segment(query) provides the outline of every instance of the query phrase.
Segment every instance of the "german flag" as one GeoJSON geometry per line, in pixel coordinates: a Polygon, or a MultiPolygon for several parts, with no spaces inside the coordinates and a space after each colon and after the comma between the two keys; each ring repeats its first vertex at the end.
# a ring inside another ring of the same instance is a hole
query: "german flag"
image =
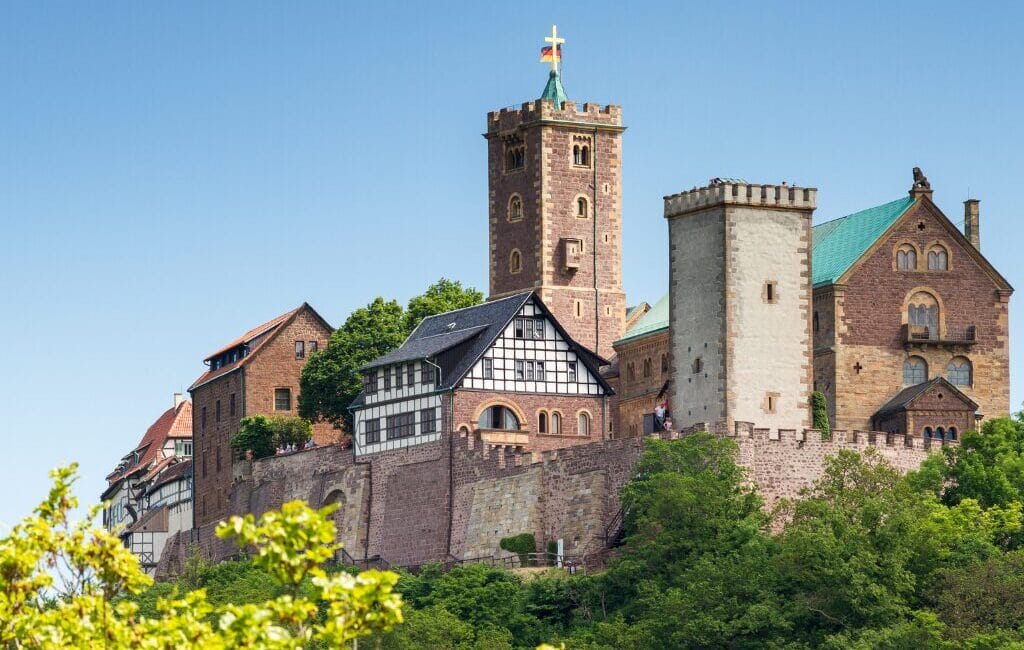
{"type": "MultiPolygon", "coordinates": [[[[552,46],[546,46],[542,48],[540,62],[549,62],[553,60],[552,51],[553,50],[552,46]]],[[[561,52],[562,46],[558,44],[557,56],[556,60],[561,61],[561,52]]]]}

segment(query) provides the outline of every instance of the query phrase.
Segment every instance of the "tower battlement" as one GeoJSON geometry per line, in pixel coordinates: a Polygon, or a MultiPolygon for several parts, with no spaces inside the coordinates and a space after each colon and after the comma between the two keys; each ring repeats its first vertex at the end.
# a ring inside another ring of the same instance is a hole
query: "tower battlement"
{"type": "Polygon", "coordinates": [[[556,108],[554,102],[548,99],[538,99],[523,103],[520,107],[512,106],[489,112],[487,116],[488,134],[499,132],[535,122],[550,121],[563,121],[584,122],[603,127],[615,127],[622,128],[622,119],[621,106],[612,104],[604,105],[598,103],[586,102],[581,105],[571,101],[564,102],[561,108],[556,108]]]}
{"type": "Polygon", "coordinates": [[[816,206],[816,197],[817,189],[783,185],[750,184],[726,181],[717,183],[664,197],[664,216],[668,218],[717,205],[740,205],[758,207],[814,210],[816,206]]]}

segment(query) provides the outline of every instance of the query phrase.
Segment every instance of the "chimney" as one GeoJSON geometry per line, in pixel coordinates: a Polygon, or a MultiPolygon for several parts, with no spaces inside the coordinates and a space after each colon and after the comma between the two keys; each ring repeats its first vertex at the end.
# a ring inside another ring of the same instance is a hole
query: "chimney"
{"type": "Polygon", "coordinates": [[[184,401],[184,397],[183,397],[182,393],[175,392],[173,396],[174,409],[181,405],[184,401]]]}
{"type": "Polygon", "coordinates": [[[969,199],[964,202],[964,235],[976,249],[980,251],[980,238],[979,225],[980,215],[979,200],[975,199],[969,199]]]}

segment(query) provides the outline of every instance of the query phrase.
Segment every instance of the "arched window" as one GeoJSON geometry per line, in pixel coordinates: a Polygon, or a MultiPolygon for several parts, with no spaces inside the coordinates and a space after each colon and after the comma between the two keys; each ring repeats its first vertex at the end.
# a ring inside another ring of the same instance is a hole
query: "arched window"
{"type": "Polygon", "coordinates": [[[925,439],[931,439],[933,436],[932,428],[930,427],[925,427],[924,431],[924,435],[925,439]]]}
{"type": "Polygon", "coordinates": [[[484,410],[480,417],[478,424],[479,428],[484,429],[513,430],[518,430],[520,427],[520,423],[514,412],[508,407],[500,405],[495,405],[484,410]]]}
{"type": "Polygon", "coordinates": [[[897,270],[904,271],[912,271],[917,269],[917,250],[910,244],[903,244],[897,248],[896,257],[896,264],[897,270]]]}
{"type": "Polygon", "coordinates": [[[651,376],[652,364],[651,359],[644,359],[643,366],[643,375],[645,378],[651,376]]]}
{"type": "Polygon", "coordinates": [[[589,435],[590,418],[588,414],[584,412],[580,412],[578,416],[578,431],[579,435],[584,436],[589,435]]]}
{"type": "Polygon", "coordinates": [[[576,165],[581,165],[581,147],[578,145],[574,145],[573,150],[573,163],[576,165]]]}
{"type": "Polygon", "coordinates": [[[954,427],[950,427],[947,431],[947,439],[953,441],[957,440],[957,429],[954,427]]]}
{"type": "Polygon", "coordinates": [[[510,257],[509,266],[510,272],[514,274],[519,273],[522,269],[522,263],[521,254],[518,249],[515,249],[511,252],[510,257]]]}
{"type": "Polygon", "coordinates": [[[972,383],[972,366],[970,361],[964,357],[955,357],[947,364],[947,378],[950,383],[956,386],[970,386],[972,383]]]}
{"type": "Polygon", "coordinates": [[[541,433],[547,433],[547,415],[544,411],[540,411],[538,418],[538,431],[541,433]]]}
{"type": "Polygon", "coordinates": [[[586,218],[588,215],[588,200],[584,197],[578,197],[576,201],[576,216],[579,218],[586,218]]]}
{"type": "Polygon", "coordinates": [[[557,412],[553,412],[551,415],[551,429],[550,433],[555,434],[561,433],[561,415],[557,412]]]}
{"type": "Polygon", "coordinates": [[[507,214],[508,221],[513,222],[518,221],[522,219],[522,201],[519,195],[513,195],[509,200],[507,214]]]}
{"type": "Polygon", "coordinates": [[[948,270],[948,252],[942,245],[935,245],[930,248],[927,256],[928,270],[934,270],[943,271],[948,270]]]}
{"type": "Polygon", "coordinates": [[[935,431],[935,438],[939,439],[940,440],[944,440],[945,438],[946,433],[943,427],[938,427],[935,431]]]}
{"type": "Polygon", "coordinates": [[[627,366],[627,378],[630,382],[635,380],[635,369],[634,365],[631,361],[627,366]]]}
{"type": "Polygon", "coordinates": [[[667,354],[661,354],[661,373],[663,374],[667,373],[669,369],[668,360],[667,354]]]}
{"type": "Polygon", "coordinates": [[[907,310],[907,322],[911,329],[910,334],[913,339],[937,339],[939,335],[940,313],[937,299],[931,294],[920,290],[909,299],[907,310]]]}
{"type": "Polygon", "coordinates": [[[589,146],[584,145],[580,149],[580,165],[585,166],[590,166],[589,146]]]}
{"type": "Polygon", "coordinates": [[[904,361],[903,368],[903,384],[908,386],[919,384],[927,380],[927,363],[922,357],[912,356],[904,361]]]}

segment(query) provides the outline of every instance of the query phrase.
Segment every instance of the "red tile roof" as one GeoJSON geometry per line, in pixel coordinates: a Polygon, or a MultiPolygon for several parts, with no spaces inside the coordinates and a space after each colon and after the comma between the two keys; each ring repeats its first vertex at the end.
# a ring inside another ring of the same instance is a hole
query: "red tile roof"
{"type": "Polygon", "coordinates": [[[244,356],[234,363],[227,364],[215,370],[208,370],[199,376],[189,388],[190,391],[218,377],[229,373],[239,368],[247,363],[261,347],[271,339],[275,330],[286,323],[301,311],[307,309],[330,330],[331,326],[307,303],[303,303],[299,307],[277,317],[247,332],[230,343],[204,359],[207,363],[213,358],[240,345],[249,343],[255,339],[262,337],[259,343],[244,356]]]}
{"type": "Polygon", "coordinates": [[[153,461],[161,460],[161,452],[168,439],[192,437],[192,404],[190,400],[183,400],[180,404],[165,411],[147,430],[138,444],[126,457],[129,457],[138,452],[140,456],[139,461],[114,470],[106,478],[111,484],[125,477],[147,469],[153,461]]]}

